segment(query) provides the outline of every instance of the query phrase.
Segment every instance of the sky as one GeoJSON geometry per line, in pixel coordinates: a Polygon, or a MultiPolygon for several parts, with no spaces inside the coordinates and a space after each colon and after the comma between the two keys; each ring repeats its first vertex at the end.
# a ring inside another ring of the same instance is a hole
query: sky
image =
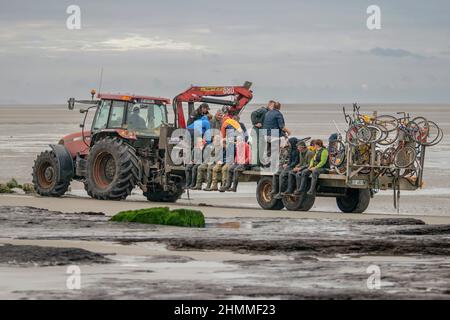
{"type": "Polygon", "coordinates": [[[99,87],[100,71],[103,67],[102,92],[134,93],[172,98],[192,85],[241,85],[247,80],[253,82],[254,102],[263,102],[273,98],[284,103],[378,103],[450,103],[450,1],[384,0],[310,1],[288,0],[270,1],[264,0],[228,1],[202,0],[155,0],[102,1],[70,0],[12,1],[0,0],[0,104],[30,104],[65,103],[68,97],[88,98],[91,89],[99,87]],[[381,30],[368,30],[366,22],[369,16],[366,11],[369,5],[378,5],[381,11],[381,30]],[[65,24],[70,15],[66,11],[69,5],[78,5],[81,11],[81,29],[69,30],[65,24]]]}

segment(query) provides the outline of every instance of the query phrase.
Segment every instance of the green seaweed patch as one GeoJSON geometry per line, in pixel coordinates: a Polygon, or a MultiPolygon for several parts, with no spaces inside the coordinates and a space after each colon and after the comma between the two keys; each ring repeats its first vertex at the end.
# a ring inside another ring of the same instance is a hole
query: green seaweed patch
{"type": "Polygon", "coordinates": [[[29,193],[35,193],[34,185],[30,183],[24,183],[22,187],[23,191],[28,194],[29,193]]]}
{"type": "Polygon", "coordinates": [[[119,212],[109,220],[117,222],[129,222],[151,224],[168,225],[186,227],[196,227],[203,228],[205,225],[205,219],[203,213],[197,210],[183,209],[176,209],[171,211],[168,207],[158,207],[152,208],[119,212]]]}
{"type": "Polygon", "coordinates": [[[18,188],[22,188],[22,187],[17,181],[15,178],[12,178],[11,180],[6,183],[6,184],[9,189],[18,188]]]}
{"type": "Polygon", "coordinates": [[[14,193],[13,192],[7,185],[8,184],[4,184],[0,183],[0,194],[10,193],[14,193]]]}

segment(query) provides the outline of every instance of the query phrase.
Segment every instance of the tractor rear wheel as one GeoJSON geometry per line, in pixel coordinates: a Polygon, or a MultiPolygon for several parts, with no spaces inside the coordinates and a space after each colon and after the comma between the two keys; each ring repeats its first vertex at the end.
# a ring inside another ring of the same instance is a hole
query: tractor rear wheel
{"type": "Polygon", "coordinates": [[[336,200],[337,205],[342,212],[347,213],[363,213],[368,207],[370,202],[371,194],[369,189],[358,189],[352,188],[347,190],[347,195],[343,197],[337,197],[336,200]]]}
{"type": "Polygon", "coordinates": [[[121,139],[113,137],[107,137],[100,140],[92,147],[87,160],[87,175],[85,183],[85,189],[91,197],[102,200],[121,200],[130,195],[132,190],[139,180],[139,168],[138,159],[133,148],[126,143],[121,139]]]}
{"type": "Polygon", "coordinates": [[[56,155],[54,151],[45,151],[38,155],[34,163],[32,175],[33,179],[32,180],[36,191],[39,195],[53,197],[59,197],[65,194],[70,184],[71,179],[64,180],[60,177],[59,162],[56,155]]]}
{"type": "Polygon", "coordinates": [[[271,194],[272,190],[272,177],[262,177],[258,182],[257,186],[256,195],[258,204],[265,210],[280,210],[284,208],[283,200],[279,199],[274,199],[271,194]]]}

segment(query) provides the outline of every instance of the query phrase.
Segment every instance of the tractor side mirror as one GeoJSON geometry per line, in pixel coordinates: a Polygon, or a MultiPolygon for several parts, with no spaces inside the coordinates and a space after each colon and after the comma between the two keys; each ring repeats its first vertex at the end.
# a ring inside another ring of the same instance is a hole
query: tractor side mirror
{"type": "Polygon", "coordinates": [[[86,113],[88,110],[86,109],[81,109],[78,111],[82,114],[86,113]]]}
{"type": "Polygon", "coordinates": [[[75,105],[75,98],[69,98],[68,103],[68,108],[69,110],[73,110],[75,105]]]}

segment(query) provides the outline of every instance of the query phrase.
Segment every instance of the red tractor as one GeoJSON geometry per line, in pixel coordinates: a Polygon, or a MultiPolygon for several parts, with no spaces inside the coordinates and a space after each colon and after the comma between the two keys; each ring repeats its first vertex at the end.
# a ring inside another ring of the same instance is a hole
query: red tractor
{"type": "Polygon", "coordinates": [[[72,180],[82,181],[89,196],[103,200],[121,200],[130,195],[133,187],[140,186],[148,200],[162,202],[175,202],[184,191],[185,179],[185,170],[183,165],[173,165],[170,156],[170,135],[176,128],[186,128],[182,102],[188,102],[189,115],[194,111],[194,103],[201,102],[230,106],[230,112],[239,112],[252,98],[251,83],[246,82],[243,86],[219,87],[192,87],[174,98],[173,103],[174,114],[172,124],[169,120],[167,106],[171,101],[165,98],[135,95],[105,94],[97,94],[98,100],[94,100],[95,91],[92,92],[92,100],[77,100],[70,98],[68,102],[69,109],[74,109],[75,103],[88,104],[88,108],[79,110],[85,114],[81,132],[63,137],[58,144],[50,145],[51,150],[42,152],[36,159],[33,168],[33,182],[37,193],[43,196],[59,197],[65,194],[72,180]],[[90,129],[85,129],[87,116],[90,110],[96,110],[90,129]],[[210,97],[232,96],[233,100],[224,100],[210,97]]]}

